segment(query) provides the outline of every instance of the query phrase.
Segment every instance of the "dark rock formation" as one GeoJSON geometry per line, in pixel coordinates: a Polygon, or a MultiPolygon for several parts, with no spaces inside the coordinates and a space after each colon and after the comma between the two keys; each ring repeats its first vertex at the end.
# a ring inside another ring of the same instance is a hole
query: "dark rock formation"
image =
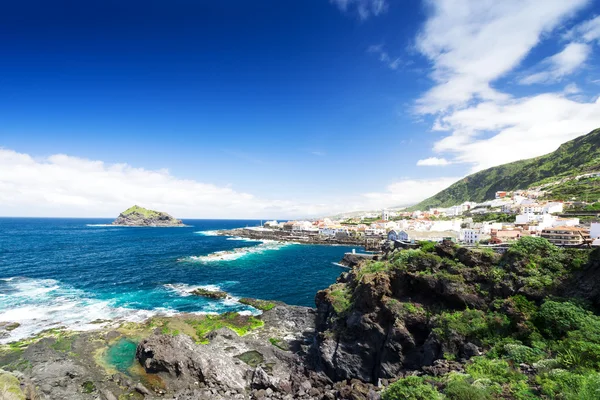
{"type": "Polygon", "coordinates": [[[120,214],[112,224],[114,225],[127,226],[141,226],[164,227],[176,227],[185,226],[181,220],[176,219],[170,215],[164,212],[149,210],[135,205],[120,214]]]}
{"type": "Polygon", "coordinates": [[[190,294],[215,299],[224,299],[228,296],[226,292],[217,290],[218,291],[213,291],[201,288],[197,288],[191,291],[190,290],[190,294]]]}

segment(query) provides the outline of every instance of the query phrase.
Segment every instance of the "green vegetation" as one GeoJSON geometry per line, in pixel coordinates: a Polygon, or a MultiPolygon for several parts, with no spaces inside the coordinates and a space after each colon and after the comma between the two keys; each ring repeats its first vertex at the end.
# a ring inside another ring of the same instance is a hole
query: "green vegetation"
{"type": "MultiPolygon", "coordinates": [[[[518,161],[490,168],[465,177],[437,194],[410,208],[409,210],[424,210],[434,207],[447,207],[467,201],[481,202],[485,200],[493,199],[496,191],[509,191],[528,188],[539,184],[552,182],[563,178],[600,170],[600,129],[596,129],[588,134],[562,144],[557,150],[547,155],[531,159],[518,161]]],[[[595,193],[600,194],[600,188],[595,188],[596,183],[589,194],[591,202],[600,198],[595,193]]],[[[568,196],[570,190],[557,188],[558,192],[568,196]]],[[[585,194],[579,188],[572,193],[585,194]]],[[[553,189],[553,199],[555,194],[553,189]]]]}
{"type": "MultiPolygon", "coordinates": [[[[486,222],[492,221],[501,222],[514,223],[516,219],[516,215],[504,213],[491,212],[486,214],[476,214],[471,216],[471,217],[475,223],[486,222]]],[[[465,218],[469,216],[468,214],[465,214],[465,218]]]]}
{"type": "Polygon", "coordinates": [[[0,370],[0,399],[7,400],[25,400],[25,396],[21,390],[19,380],[13,375],[5,371],[0,370]]]}
{"type": "Polygon", "coordinates": [[[423,378],[415,376],[410,376],[401,379],[388,386],[382,395],[382,400],[443,400],[443,395],[439,391],[430,384],[425,382],[423,378]]]}
{"type": "Polygon", "coordinates": [[[269,342],[274,346],[282,350],[287,351],[289,350],[289,347],[286,341],[283,340],[278,338],[272,338],[269,338],[269,342]]]}
{"type": "Polygon", "coordinates": [[[195,329],[197,338],[200,343],[208,343],[207,335],[211,332],[225,327],[235,331],[238,335],[242,336],[246,334],[251,330],[264,326],[264,321],[252,316],[243,316],[234,312],[230,312],[218,315],[207,315],[200,319],[189,319],[184,321],[195,329]]]}
{"type": "Polygon", "coordinates": [[[96,388],[95,384],[91,381],[87,381],[82,384],[82,389],[84,393],[89,394],[95,391],[96,389],[96,388]]]}
{"type": "MultiPolygon", "coordinates": [[[[596,177],[585,177],[587,178],[574,179],[545,188],[548,193],[544,198],[547,199],[567,201],[587,201],[596,202],[600,200],[600,178],[596,177]]],[[[585,210],[587,211],[595,211],[599,209],[595,209],[585,210]]]]}
{"type": "MultiPolygon", "coordinates": [[[[384,260],[366,262],[352,271],[347,282],[333,285],[329,297],[339,318],[350,315],[354,307],[364,307],[364,292],[370,296],[380,292],[379,306],[394,320],[395,325],[410,330],[411,325],[427,326],[428,332],[423,337],[438,342],[444,359],[463,364],[464,373],[450,372],[440,376],[411,376],[398,380],[387,387],[382,396],[383,400],[412,399],[486,400],[510,399],[517,400],[550,399],[561,400],[600,399],[600,317],[596,295],[589,293],[579,274],[594,270],[600,261],[600,249],[560,249],[543,238],[525,237],[511,245],[505,254],[463,248],[453,245],[431,245],[423,242],[419,249],[396,250],[388,254],[384,260]],[[565,293],[582,298],[565,298],[565,293]],[[581,294],[575,289],[583,284],[581,294]],[[390,281],[388,289],[380,287],[390,281]]],[[[592,279],[589,288],[597,283],[592,279]]]]}
{"type": "Polygon", "coordinates": [[[239,301],[240,303],[252,306],[253,307],[262,311],[268,311],[272,309],[276,306],[276,303],[269,301],[257,299],[247,298],[241,298],[239,301]]]}
{"type": "Polygon", "coordinates": [[[349,308],[351,304],[351,293],[345,285],[341,284],[335,284],[330,287],[329,297],[331,298],[331,302],[336,313],[341,314],[349,308]]]}
{"type": "Polygon", "coordinates": [[[138,214],[145,218],[153,218],[157,217],[161,215],[161,213],[153,210],[146,209],[142,207],[135,205],[121,213],[122,215],[127,216],[131,215],[132,214],[138,214]]]}

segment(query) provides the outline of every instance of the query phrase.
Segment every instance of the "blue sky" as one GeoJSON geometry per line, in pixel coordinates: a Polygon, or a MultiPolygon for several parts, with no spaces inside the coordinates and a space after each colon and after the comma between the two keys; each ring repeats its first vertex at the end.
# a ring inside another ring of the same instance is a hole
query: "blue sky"
{"type": "Polygon", "coordinates": [[[502,163],[547,153],[563,142],[600,126],[598,51],[600,32],[600,4],[589,0],[549,0],[541,8],[538,1],[405,0],[211,1],[170,1],[6,2],[0,6],[0,57],[0,215],[63,216],[112,216],[131,202],[165,210],[182,217],[296,217],[410,204],[432,194],[468,173],[502,163]]]}

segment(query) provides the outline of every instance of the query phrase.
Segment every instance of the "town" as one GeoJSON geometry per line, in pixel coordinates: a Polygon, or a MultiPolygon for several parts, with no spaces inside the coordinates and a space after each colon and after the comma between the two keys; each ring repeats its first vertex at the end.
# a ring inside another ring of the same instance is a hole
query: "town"
{"type": "Polygon", "coordinates": [[[385,209],[379,212],[369,212],[312,220],[302,220],[281,222],[269,220],[258,229],[263,235],[278,232],[288,238],[294,238],[299,241],[319,238],[319,241],[335,240],[340,243],[364,243],[366,248],[376,248],[386,240],[407,244],[425,241],[439,242],[449,240],[467,246],[497,246],[513,242],[524,236],[537,236],[545,238],[555,245],[566,247],[600,246],[600,203],[557,201],[546,199],[545,192],[536,190],[521,190],[510,192],[500,191],[495,193],[495,199],[479,203],[467,202],[445,208],[432,208],[426,211],[401,209],[391,210],[385,209]]]}

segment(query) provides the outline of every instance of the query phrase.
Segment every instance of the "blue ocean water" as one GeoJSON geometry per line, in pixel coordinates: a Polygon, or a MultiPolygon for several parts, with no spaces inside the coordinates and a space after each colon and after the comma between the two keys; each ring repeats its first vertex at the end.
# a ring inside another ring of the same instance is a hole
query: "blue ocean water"
{"type": "Polygon", "coordinates": [[[253,313],[258,311],[237,301],[241,296],[278,300],[295,305],[314,306],[315,292],[330,285],[344,269],[333,264],[352,248],[340,246],[326,246],[247,241],[242,239],[214,236],[213,230],[258,225],[260,221],[240,220],[183,220],[189,226],[181,228],[137,228],[104,226],[112,220],[100,219],[64,219],[0,218],[0,320],[22,323],[3,342],[22,338],[51,327],[64,326],[77,329],[92,329],[98,326],[89,322],[105,319],[142,320],[157,313],[171,314],[179,312],[216,312],[235,311],[253,313]],[[188,294],[191,290],[199,286],[227,291],[233,297],[220,301],[215,301],[188,294]]]}

